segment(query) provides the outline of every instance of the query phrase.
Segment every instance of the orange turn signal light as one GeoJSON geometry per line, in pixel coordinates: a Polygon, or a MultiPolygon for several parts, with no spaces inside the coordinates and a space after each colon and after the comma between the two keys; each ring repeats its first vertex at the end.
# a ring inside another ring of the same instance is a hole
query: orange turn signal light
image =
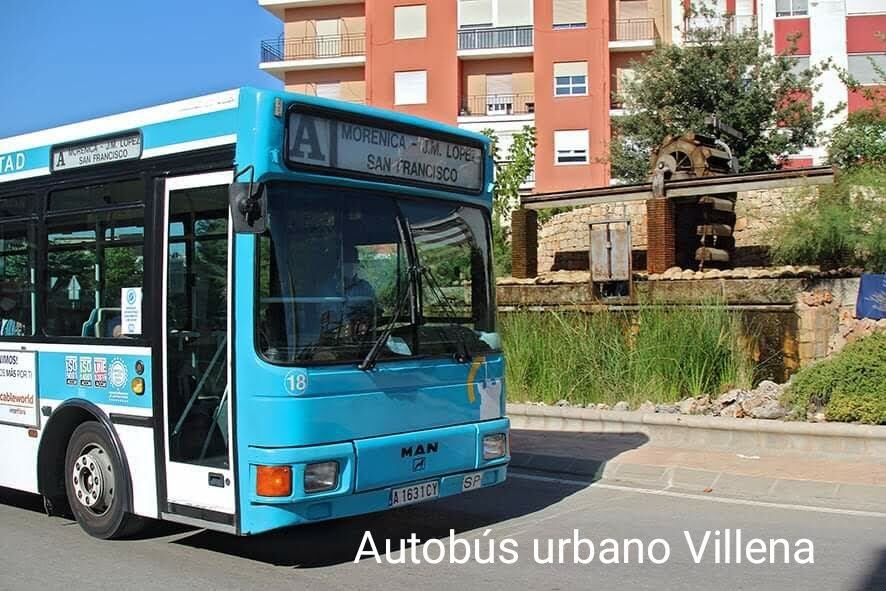
{"type": "Polygon", "coordinates": [[[271,497],[289,497],[292,493],[292,469],[288,466],[261,466],[257,466],[256,487],[256,494],[260,496],[271,497]]]}

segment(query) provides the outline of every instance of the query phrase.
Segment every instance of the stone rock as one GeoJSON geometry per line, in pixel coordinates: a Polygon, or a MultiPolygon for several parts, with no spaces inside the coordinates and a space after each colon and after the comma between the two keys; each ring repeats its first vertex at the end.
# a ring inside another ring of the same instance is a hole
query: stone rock
{"type": "Polygon", "coordinates": [[[776,397],[780,395],[783,389],[783,386],[769,380],[762,380],[754,391],[754,394],[759,396],[776,397]]]}
{"type": "Polygon", "coordinates": [[[607,411],[611,409],[610,405],[609,405],[605,403],[599,403],[595,406],[597,410],[605,410],[607,411]]]}
{"type": "Polygon", "coordinates": [[[747,396],[748,391],[741,389],[733,389],[721,395],[714,403],[719,407],[726,407],[747,396]]]}
{"type": "Polygon", "coordinates": [[[660,404],[655,406],[655,410],[657,413],[668,414],[679,414],[679,409],[677,405],[673,404],[660,404]]]}
{"type": "Polygon", "coordinates": [[[741,411],[740,404],[736,403],[731,403],[721,408],[717,414],[723,417],[730,417],[734,418],[741,415],[736,414],[741,411]]]}
{"type": "Polygon", "coordinates": [[[555,406],[560,407],[566,407],[570,406],[570,402],[565,399],[561,399],[556,402],[555,406]]]}
{"type": "Polygon", "coordinates": [[[666,270],[662,275],[661,273],[661,278],[666,279],[673,279],[677,277],[681,274],[682,270],[680,267],[671,267],[666,270]]]}
{"type": "Polygon", "coordinates": [[[612,410],[617,411],[626,411],[630,410],[629,407],[628,403],[625,401],[620,401],[614,405],[612,409],[612,410]]]}
{"type": "Polygon", "coordinates": [[[681,272],[679,278],[685,280],[694,279],[695,277],[695,271],[694,271],[690,269],[686,269],[681,272]]]}
{"type": "Polygon", "coordinates": [[[763,419],[780,419],[787,415],[787,411],[777,400],[767,400],[762,404],[753,408],[749,414],[752,418],[763,419]]]}
{"type": "Polygon", "coordinates": [[[696,404],[695,414],[709,414],[712,408],[711,398],[707,395],[705,395],[697,399],[696,404]]]}
{"type": "Polygon", "coordinates": [[[679,412],[682,414],[695,414],[698,408],[698,405],[696,399],[692,397],[689,397],[679,402],[678,405],[679,412]]]}
{"type": "Polygon", "coordinates": [[[656,413],[656,405],[648,400],[639,406],[638,411],[645,413],[656,413]]]}
{"type": "Polygon", "coordinates": [[[815,422],[825,422],[827,421],[826,414],[823,412],[817,412],[812,415],[812,420],[815,422]]]}

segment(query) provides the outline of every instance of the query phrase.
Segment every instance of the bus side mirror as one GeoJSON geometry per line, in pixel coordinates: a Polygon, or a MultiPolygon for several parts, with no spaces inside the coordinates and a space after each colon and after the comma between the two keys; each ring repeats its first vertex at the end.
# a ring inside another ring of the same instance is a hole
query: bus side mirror
{"type": "Polygon", "coordinates": [[[229,192],[229,199],[234,231],[236,233],[245,233],[260,234],[264,232],[266,227],[267,201],[267,190],[264,184],[257,184],[245,182],[235,182],[230,185],[229,192]]]}

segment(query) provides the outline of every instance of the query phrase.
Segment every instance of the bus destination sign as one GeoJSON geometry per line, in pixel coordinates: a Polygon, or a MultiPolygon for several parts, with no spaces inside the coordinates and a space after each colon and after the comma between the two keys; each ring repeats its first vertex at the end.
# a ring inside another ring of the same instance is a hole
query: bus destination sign
{"type": "Polygon", "coordinates": [[[397,182],[431,184],[457,190],[476,192],[482,188],[483,172],[482,148],[468,143],[458,143],[404,132],[380,126],[333,119],[299,112],[291,112],[289,117],[287,155],[289,163],[329,168],[336,170],[381,177],[397,182]]]}
{"type": "Polygon", "coordinates": [[[119,136],[99,139],[71,145],[53,147],[51,155],[51,171],[67,170],[96,165],[140,158],[142,153],[142,136],[138,131],[119,136]]]}

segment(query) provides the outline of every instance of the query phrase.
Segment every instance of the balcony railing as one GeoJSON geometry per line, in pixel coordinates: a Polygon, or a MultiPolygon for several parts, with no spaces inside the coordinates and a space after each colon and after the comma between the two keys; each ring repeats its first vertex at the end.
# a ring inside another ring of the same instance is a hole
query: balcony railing
{"type": "Polygon", "coordinates": [[[685,20],[684,29],[687,36],[691,37],[691,35],[706,31],[712,31],[730,35],[740,35],[747,30],[756,30],[757,24],[756,15],[724,15],[720,16],[702,16],[690,17],[685,20]]]}
{"type": "Polygon", "coordinates": [[[261,41],[261,62],[275,62],[293,60],[302,60],[357,56],[365,55],[365,34],[345,34],[339,35],[306,37],[296,38],[282,38],[261,41]]]}
{"type": "Polygon", "coordinates": [[[533,43],[533,26],[528,26],[501,27],[458,30],[458,46],[459,50],[497,49],[502,48],[531,47],[533,43]]]}
{"type": "Polygon", "coordinates": [[[614,41],[637,41],[654,40],[658,39],[658,32],[653,18],[640,18],[638,19],[619,19],[615,21],[614,41]]]}
{"type": "Polygon", "coordinates": [[[463,97],[460,112],[461,116],[481,116],[527,114],[534,113],[534,94],[498,94],[496,95],[478,95],[463,97]]]}

